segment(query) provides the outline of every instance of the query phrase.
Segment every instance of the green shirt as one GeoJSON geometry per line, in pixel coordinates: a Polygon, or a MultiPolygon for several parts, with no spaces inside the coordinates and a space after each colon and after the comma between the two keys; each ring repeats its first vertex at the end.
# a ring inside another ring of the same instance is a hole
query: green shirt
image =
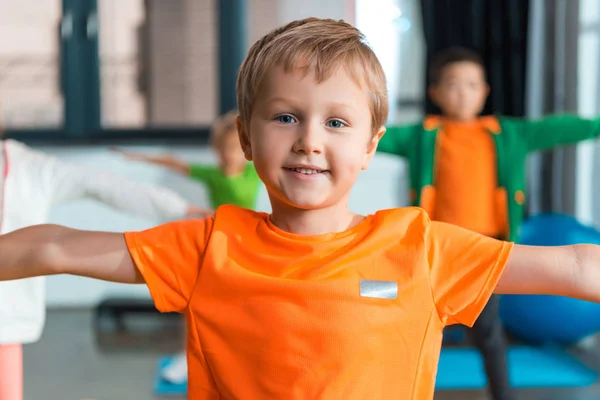
{"type": "Polygon", "coordinates": [[[211,205],[214,210],[222,205],[229,204],[236,205],[244,208],[251,209],[255,209],[259,187],[261,182],[252,163],[248,163],[244,170],[241,174],[233,176],[227,176],[217,165],[190,165],[190,177],[205,184],[207,188],[211,205]]]}

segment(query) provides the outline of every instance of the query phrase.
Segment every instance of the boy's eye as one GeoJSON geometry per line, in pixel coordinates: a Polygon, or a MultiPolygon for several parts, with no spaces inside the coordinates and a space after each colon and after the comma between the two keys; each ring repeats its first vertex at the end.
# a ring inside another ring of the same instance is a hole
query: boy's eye
{"type": "Polygon", "coordinates": [[[295,123],[295,118],[290,115],[281,115],[277,117],[278,122],[285,124],[295,123]]]}
{"type": "Polygon", "coordinates": [[[331,120],[326,123],[326,126],[333,128],[342,128],[346,125],[341,121],[336,119],[332,120],[331,120]]]}

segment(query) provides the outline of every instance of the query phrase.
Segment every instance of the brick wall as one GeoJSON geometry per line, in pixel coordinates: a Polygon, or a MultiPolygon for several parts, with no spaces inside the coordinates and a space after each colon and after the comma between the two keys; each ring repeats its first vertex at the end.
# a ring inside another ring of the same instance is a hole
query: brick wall
{"type": "MultiPolygon", "coordinates": [[[[217,28],[217,0],[99,0],[101,70],[102,120],[106,127],[143,127],[147,125],[168,125],[183,126],[209,124],[216,116],[218,104],[217,28]]],[[[0,113],[9,125],[20,126],[60,125],[62,121],[62,97],[58,89],[58,28],[60,21],[61,0],[0,0],[0,93],[4,99],[0,113]],[[25,56],[33,63],[8,70],[10,58],[25,56]]],[[[344,9],[352,8],[352,0],[248,0],[248,46],[276,27],[293,19],[310,15],[340,18],[346,16],[344,9]]]]}
{"type": "MultiPolygon", "coordinates": [[[[216,23],[217,13],[215,0],[146,0],[147,10],[146,31],[150,55],[147,60],[147,87],[148,115],[150,124],[167,124],[184,125],[209,123],[216,117],[218,108],[217,31],[216,23]]],[[[248,24],[250,31],[248,46],[259,38],[278,25],[277,14],[278,0],[249,0],[249,19],[248,24]]]]}

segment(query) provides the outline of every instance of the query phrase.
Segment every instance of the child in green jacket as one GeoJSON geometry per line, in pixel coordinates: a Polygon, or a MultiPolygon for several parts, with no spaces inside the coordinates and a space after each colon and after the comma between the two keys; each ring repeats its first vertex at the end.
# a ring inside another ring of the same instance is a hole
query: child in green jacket
{"type": "MultiPolygon", "coordinates": [[[[429,94],[434,103],[442,110],[442,116],[429,116],[416,125],[389,127],[379,144],[378,151],[405,157],[409,164],[412,202],[426,210],[432,219],[457,225],[493,237],[515,241],[523,216],[526,158],[528,153],[597,137],[600,133],[599,120],[586,120],[570,115],[553,116],[537,121],[496,116],[480,116],[489,92],[483,64],[478,54],[462,48],[452,48],[440,54],[431,65],[431,84],[429,94]]],[[[491,391],[495,400],[515,399],[508,382],[505,340],[499,315],[499,299],[493,296],[471,331],[475,343],[483,354],[491,391]]]]}

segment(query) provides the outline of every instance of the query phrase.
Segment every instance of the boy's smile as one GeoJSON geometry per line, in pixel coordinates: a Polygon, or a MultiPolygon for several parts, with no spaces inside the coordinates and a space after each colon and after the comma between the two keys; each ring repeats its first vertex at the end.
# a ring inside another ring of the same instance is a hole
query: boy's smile
{"type": "Polygon", "coordinates": [[[300,179],[311,179],[319,177],[329,173],[330,171],[328,169],[320,168],[319,166],[307,164],[292,164],[286,165],[283,168],[291,173],[295,178],[300,179]]]}

